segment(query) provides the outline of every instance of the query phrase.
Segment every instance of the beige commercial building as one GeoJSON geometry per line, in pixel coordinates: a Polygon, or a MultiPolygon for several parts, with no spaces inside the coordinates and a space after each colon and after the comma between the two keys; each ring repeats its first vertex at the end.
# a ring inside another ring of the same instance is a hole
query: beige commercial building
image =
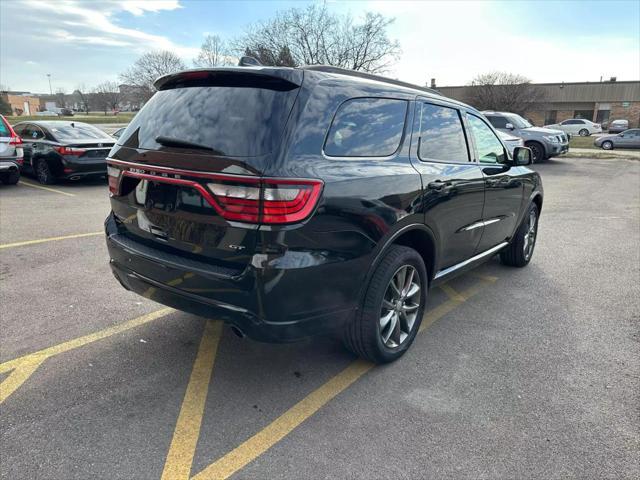
{"type": "Polygon", "coordinates": [[[40,110],[40,101],[39,97],[31,95],[29,92],[0,91],[0,97],[11,106],[12,114],[16,116],[23,115],[33,115],[40,110]]]}
{"type": "MultiPolygon", "coordinates": [[[[535,103],[525,112],[525,116],[538,126],[556,123],[572,118],[582,118],[591,120],[597,123],[605,123],[618,119],[625,119],[629,121],[630,127],[640,127],[640,81],[604,81],[602,82],[548,83],[534,84],[540,91],[540,101],[535,103]]],[[[475,87],[469,86],[436,87],[443,95],[469,103],[469,91],[475,87]]]]}

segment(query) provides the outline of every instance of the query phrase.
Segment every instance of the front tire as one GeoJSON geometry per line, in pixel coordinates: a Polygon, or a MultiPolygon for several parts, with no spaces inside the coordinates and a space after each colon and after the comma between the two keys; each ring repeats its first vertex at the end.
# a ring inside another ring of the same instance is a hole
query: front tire
{"type": "Polygon", "coordinates": [[[344,334],[344,342],[347,348],[359,356],[374,363],[387,363],[397,360],[409,349],[420,327],[426,303],[428,284],[427,272],[422,258],[414,249],[404,246],[392,245],[376,268],[365,294],[362,307],[351,322],[346,327],[344,334]]]}
{"type": "Polygon", "coordinates": [[[503,264],[518,267],[524,267],[529,263],[532,257],[535,246],[537,235],[539,211],[536,203],[531,203],[524,219],[510,243],[507,247],[500,252],[500,258],[503,264]]]}
{"type": "Polygon", "coordinates": [[[613,143],[610,141],[605,141],[601,144],[601,148],[605,150],[612,150],[613,148],[613,143]]]}
{"type": "Polygon", "coordinates": [[[545,160],[545,152],[544,148],[540,143],[534,142],[530,142],[525,145],[530,148],[532,152],[532,163],[540,163],[545,160]]]}
{"type": "Polygon", "coordinates": [[[43,159],[37,160],[36,169],[36,175],[37,179],[41,184],[50,185],[55,183],[55,178],[48,163],[43,159]]]}
{"type": "Polygon", "coordinates": [[[578,132],[580,136],[585,137],[590,135],[589,131],[586,129],[582,129],[578,132]]]}

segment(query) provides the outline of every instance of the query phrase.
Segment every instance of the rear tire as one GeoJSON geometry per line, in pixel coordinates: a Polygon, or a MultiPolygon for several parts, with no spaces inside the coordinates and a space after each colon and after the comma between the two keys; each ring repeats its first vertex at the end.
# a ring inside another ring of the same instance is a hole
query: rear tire
{"type": "Polygon", "coordinates": [[[525,145],[532,150],[532,163],[540,163],[545,160],[545,152],[544,148],[540,143],[536,142],[529,142],[525,145]]]}
{"type": "Polygon", "coordinates": [[[500,252],[500,258],[503,264],[516,267],[524,267],[529,263],[532,257],[535,246],[537,236],[539,212],[536,203],[531,203],[523,220],[521,225],[508,246],[500,252]]]}
{"type": "Polygon", "coordinates": [[[582,129],[578,132],[580,136],[585,137],[590,135],[589,131],[586,129],[582,129]]]}
{"type": "Polygon", "coordinates": [[[51,169],[45,159],[39,159],[36,164],[35,171],[37,179],[41,184],[49,185],[54,184],[56,180],[51,169]]]}
{"type": "Polygon", "coordinates": [[[413,249],[405,246],[393,245],[388,250],[374,272],[366,291],[362,307],[345,329],[343,340],[347,348],[359,356],[374,363],[387,363],[398,359],[409,349],[420,327],[427,297],[428,279],[426,268],[422,257],[413,249]]]}
{"type": "Polygon", "coordinates": [[[610,141],[604,141],[601,146],[602,149],[607,150],[613,150],[613,143],[610,141]]]}
{"type": "Polygon", "coordinates": [[[12,185],[13,185],[17,184],[20,178],[20,172],[18,171],[14,171],[10,172],[4,173],[0,175],[0,181],[5,184],[12,185]]]}

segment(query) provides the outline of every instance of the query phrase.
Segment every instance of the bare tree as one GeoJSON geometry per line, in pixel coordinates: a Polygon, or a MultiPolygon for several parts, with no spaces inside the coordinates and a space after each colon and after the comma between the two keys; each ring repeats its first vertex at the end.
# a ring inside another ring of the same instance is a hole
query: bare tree
{"type": "Polygon", "coordinates": [[[66,93],[65,89],[61,88],[57,88],[59,89],[56,89],[55,98],[56,105],[61,108],[66,108],[66,93]]]}
{"type": "Polygon", "coordinates": [[[132,87],[141,95],[143,101],[147,100],[155,93],[154,82],[158,77],[185,69],[186,67],[183,61],[175,54],[169,51],[157,51],[145,53],[127,71],[121,74],[121,78],[123,82],[132,87]]]}
{"type": "Polygon", "coordinates": [[[530,107],[532,103],[541,101],[543,96],[542,91],[531,83],[529,79],[520,75],[504,72],[491,72],[475,76],[467,90],[466,101],[480,110],[498,110],[524,114],[530,107]]]}
{"type": "Polygon", "coordinates": [[[225,42],[217,35],[207,35],[202,45],[198,56],[193,62],[195,66],[202,67],[214,67],[228,65],[231,63],[228,53],[228,48],[225,42]]]}
{"type": "Polygon", "coordinates": [[[110,81],[106,81],[97,86],[94,91],[94,95],[95,102],[100,110],[104,110],[105,116],[109,110],[114,111],[118,110],[121,97],[118,84],[117,82],[110,81]]]}
{"type": "Polygon", "coordinates": [[[80,110],[86,112],[84,113],[89,113],[90,109],[90,99],[91,97],[90,92],[87,88],[85,84],[80,84],[82,85],[77,86],[73,93],[73,95],[80,107],[80,110]]]}
{"type": "Polygon", "coordinates": [[[294,8],[278,13],[272,19],[250,26],[243,37],[235,43],[236,51],[254,55],[263,63],[270,65],[286,65],[291,66],[323,64],[375,73],[385,72],[400,56],[399,42],[390,40],[386,31],[393,20],[379,14],[367,13],[362,20],[358,22],[348,15],[340,15],[329,12],[325,4],[312,4],[304,8],[294,8]]]}

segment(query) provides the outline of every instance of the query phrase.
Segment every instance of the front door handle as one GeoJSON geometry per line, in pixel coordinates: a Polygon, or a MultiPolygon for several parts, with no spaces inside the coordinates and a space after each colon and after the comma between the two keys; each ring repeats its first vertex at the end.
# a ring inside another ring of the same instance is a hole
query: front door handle
{"type": "Polygon", "coordinates": [[[445,182],[441,180],[434,180],[436,181],[429,182],[427,186],[428,186],[429,189],[439,191],[444,190],[446,186],[447,187],[451,185],[451,183],[449,182],[445,182]]]}

